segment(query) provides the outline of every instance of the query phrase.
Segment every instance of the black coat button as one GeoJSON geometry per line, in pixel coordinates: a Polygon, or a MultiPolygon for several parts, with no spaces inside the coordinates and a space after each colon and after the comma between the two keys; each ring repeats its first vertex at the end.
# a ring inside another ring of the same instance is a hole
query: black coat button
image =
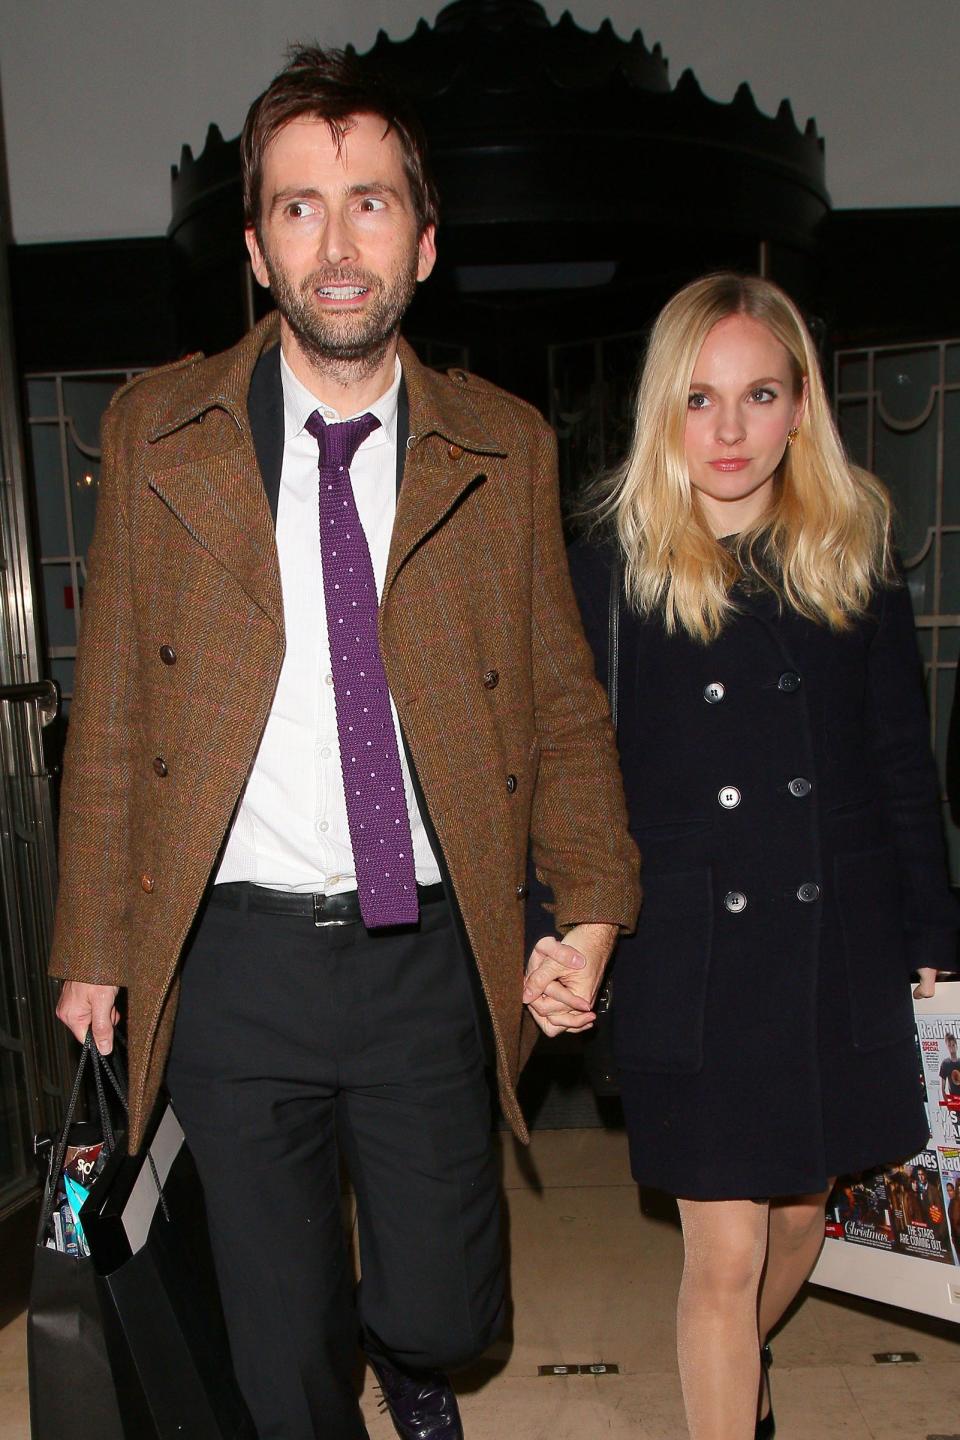
{"type": "Polygon", "coordinates": [[[798,798],[806,797],[810,792],[812,788],[811,782],[807,779],[803,777],[794,777],[789,783],[788,788],[791,795],[798,798]]]}
{"type": "Polygon", "coordinates": [[[153,761],[153,769],[156,775],[162,778],[168,776],[168,766],[162,757],[158,756],[153,761]]]}
{"type": "Polygon", "coordinates": [[[516,886],[516,895],[518,899],[525,899],[528,894],[528,886],[526,883],[522,883],[516,886]]]}
{"type": "Polygon", "coordinates": [[[723,903],[728,912],[735,914],[742,912],[747,907],[747,897],[743,892],[737,891],[729,891],[724,897],[723,903]]]}
{"type": "Polygon", "coordinates": [[[796,893],[799,900],[804,903],[812,903],[820,898],[820,886],[813,882],[806,882],[800,885],[796,893]]]}
{"type": "Polygon", "coordinates": [[[717,681],[715,682],[710,682],[704,687],[703,696],[707,703],[712,704],[716,704],[722,701],[725,695],[725,688],[722,682],[717,681]]]}
{"type": "Polygon", "coordinates": [[[499,672],[495,669],[490,669],[484,672],[483,679],[483,684],[485,688],[490,689],[496,688],[499,682],[499,672]]]}
{"type": "Polygon", "coordinates": [[[790,671],[786,671],[779,676],[778,683],[778,688],[781,692],[788,693],[793,693],[800,688],[801,678],[796,672],[790,671]]]}
{"type": "Polygon", "coordinates": [[[508,793],[512,794],[516,791],[517,785],[517,777],[513,774],[508,774],[506,781],[506,786],[508,793]]]}
{"type": "Polygon", "coordinates": [[[167,665],[174,665],[178,659],[175,650],[170,645],[164,645],[160,647],[159,655],[162,662],[167,665]]]}

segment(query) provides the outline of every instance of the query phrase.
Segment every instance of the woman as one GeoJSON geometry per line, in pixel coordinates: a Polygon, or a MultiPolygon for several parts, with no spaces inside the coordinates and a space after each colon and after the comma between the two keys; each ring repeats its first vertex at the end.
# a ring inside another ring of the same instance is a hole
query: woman
{"type": "Polygon", "coordinates": [[[678,1197],[686,1250],[677,1312],[679,1364],[690,1433],[697,1440],[746,1440],[775,1433],[760,1349],[813,1268],[822,1242],[824,1201],[836,1175],[916,1153],[929,1134],[918,1088],[908,976],[918,969],[924,995],[952,960],[956,920],[946,881],[938,803],[909,597],[890,559],[890,502],[879,481],[848,463],[835,431],[810,335],[791,300],[768,281],[721,273],[690,284],[668,303],[655,325],[641,382],[632,447],[599,509],[616,541],[604,548],[574,547],[572,569],[586,625],[605,679],[610,568],[615,554],[624,576],[618,673],[619,743],[633,833],[644,855],[645,901],[636,936],[621,942],[616,968],[615,1035],[634,1176],[678,1197]]]}

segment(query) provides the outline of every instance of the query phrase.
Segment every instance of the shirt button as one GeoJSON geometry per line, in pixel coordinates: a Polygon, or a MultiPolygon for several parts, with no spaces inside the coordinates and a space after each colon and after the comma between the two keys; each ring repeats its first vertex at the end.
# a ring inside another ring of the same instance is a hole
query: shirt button
{"type": "Polygon", "coordinates": [[[704,687],[703,696],[707,703],[712,704],[716,704],[723,700],[725,693],[725,686],[720,682],[710,682],[704,687]]]}
{"type": "Polygon", "coordinates": [[[141,874],[140,881],[141,889],[146,893],[152,893],[155,888],[155,883],[152,877],[147,874],[141,874]]]}
{"type": "Polygon", "coordinates": [[[327,884],[334,885],[340,882],[342,878],[341,874],[334,874],[327,877],[327,884]]]}
{"type": "Polygon", "coordinates": [[[325,746],[320,749],[321,758],[326,759],[330,758],[332,752],[330,746],[325,746]]]}
{"type": "Polygon", "coordinates": [[[796,777],[789,782],[788,787],[790,794],[798,798],[802,798],[808,795],[812,789],[812,785],[810,781],[803,777],[796,777]]]}
{"type": "Polygon", "coordinates": [[[486,689],[493,689],[499,684],[499,672],[495,669],[488,669],[483,676],[483,684],[486,689]]]}
{"type": "Polygon", "coordinates": [[[796,893],[799,900],[804,903],[812,903],[819,899],[821,893],[819,885],[813,882],[806,882],[800,885],[796,893]]]}
{"type": "Polygon", "coordinates": [[[168,766],[162,757],[158,756],[153,760],[152,765],[154,772],[158,777],[162,778],[168,776],[168,766]]]}
{"type": "Polygon", "coordinates": [[[721,806],[726,809],[731,809],[735,808],[740,804],[741,796],[740,790],[733,786],[729,786],[722,788],[718,795],[718,799],[721,806]]]}
{"type": "Polygon", "coordinates": [[[781,692],[788,693],[794,693],[800,686],[801,682],[801,678],[796,672],[790,671],[786,671],[779,676],[778,683],[778,688],[781,692]]]}
{"type": "Polygon", "coordinates": [[[506,786],[508,793],[512,794],[516,791],[517,785],[517,781],[516,776],[512,774],[508,774],[506,781],[506,786]]]}
{"type": "Polygon", "coordinates": [[[329,827],[329,822],[325,820],[318,822],[316,827],[319,832],[324,833],[328,831],[329,827]]]}
{"type": "Polygon", "coordinates": [[[163,664],[171,666],[175,664],[177,660],[177,656],[175,650],[169,645],[160,646],[159,655],[163,664]]]}
{"type": "Polygon", "coordinates": [[[736,914],[741,912],[746,908],[747,902],[747,897],[743,892],[737,891],[729,891],[724,897],[723,903],[728,912],[736,914]]]}
{"type": "Polygon", "coordinates": [[[324,677],[324,681],[327,686],[333,686],[333,679],[332,674],[328,674],[324,677]]]}

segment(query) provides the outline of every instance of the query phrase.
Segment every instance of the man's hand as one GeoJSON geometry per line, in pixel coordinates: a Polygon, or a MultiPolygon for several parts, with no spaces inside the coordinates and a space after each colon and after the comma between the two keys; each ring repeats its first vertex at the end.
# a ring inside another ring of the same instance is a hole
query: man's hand
{"type": "Polygon", "coordinates": [[[100,1054],[110,1054],[113,1048],[113,1031],[120,1018],[115,1002],[119,987],[65,981],[57,1007],[56,1015],[81,1043],[85,1040],[88,1029],[92,1028],[94,1041],[100,1054]]]}
{"type": "Polygon", "coordinates": [[[591,1028],[596,1018],[592,1006],[618,932],[616,926],[604,924],[582,924],[571,929],[562,941],[553,937],[545,937],[536,944],[528,963],[522,998],[539,1026],[551,1038],[565,1031],[582,1032],[591,1028]]]}

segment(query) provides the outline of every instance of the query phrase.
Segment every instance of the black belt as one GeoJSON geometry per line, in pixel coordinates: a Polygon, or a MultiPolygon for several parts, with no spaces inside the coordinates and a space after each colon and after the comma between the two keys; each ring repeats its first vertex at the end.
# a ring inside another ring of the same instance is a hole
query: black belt
{"type": "MultiPolygon", "coordinates": [[[[299,893],[277,890],[247,882],[226,882],[213,886],[210,901],[239,911],[252,910],[268,913],[311,918],[316,926],[353,924],[362,922],[358,893],[354,890],[328,895],[299,893]]],[[[443,900],[446,895],[442,883],[423,885],[417,883],[418,901],[421,906],[443,900]]]]}

